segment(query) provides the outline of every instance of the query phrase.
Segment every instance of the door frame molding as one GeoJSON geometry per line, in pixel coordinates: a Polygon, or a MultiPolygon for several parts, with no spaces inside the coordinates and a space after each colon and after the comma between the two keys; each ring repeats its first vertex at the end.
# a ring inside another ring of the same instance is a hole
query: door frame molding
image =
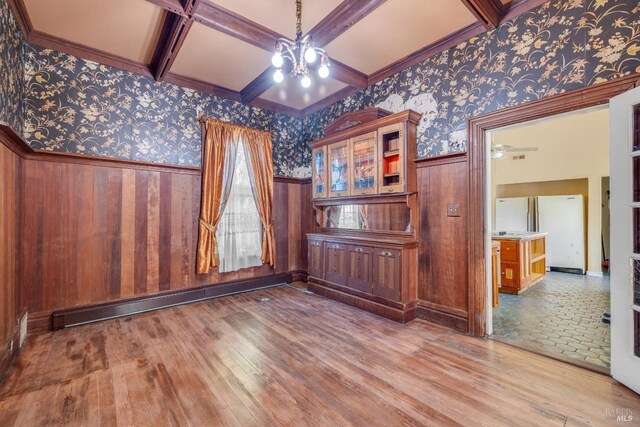
{"type": "Polygon", "coordinates": [[[485,271],[485,238],[484,234],[485,216],[485,136],[487,131],[560,114],[608,103],[611,98],[640,85],[640,74],[634,74],[629,76],[552,96],[468,119],[468,176],[469,180],[468,209],[469,238],[467,250],[468,262],[468,279],[469,333],[478,336],[485,336],[487,319],[485,271]]]}

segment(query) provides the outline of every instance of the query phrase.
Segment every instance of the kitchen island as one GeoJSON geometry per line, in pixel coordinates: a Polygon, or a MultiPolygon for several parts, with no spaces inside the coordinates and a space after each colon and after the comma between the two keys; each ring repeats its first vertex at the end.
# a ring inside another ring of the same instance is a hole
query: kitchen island
{"type": "Polygon", "coordinates": [[[497,233],[492,233],[492,240],[500,244],[500,283],[499,292],[513,294],[520,294],[544,278],[546,271],[546,237],[548,233],[542,232],[508,232],[503,234],[497,233]]]}

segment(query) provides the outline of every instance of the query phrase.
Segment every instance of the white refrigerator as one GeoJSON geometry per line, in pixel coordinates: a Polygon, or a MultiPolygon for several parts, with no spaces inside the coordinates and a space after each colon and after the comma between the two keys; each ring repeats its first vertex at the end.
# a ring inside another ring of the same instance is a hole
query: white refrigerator
{"type": "Polygon", "coordinates": [[[578,272],[584,274],[586,270],[586,261],[585,212],[584,199],[582,195],[569,195],[565,196],[537,196],[537,231],[548,233],[546,240],[546,259],[547,267],[554,269],[559,269],[578,272]]]}
{"type": "Polygon", "coordinates": [[[515,198],[497,198],[495,210],[495,226],[494,231],[518,232],[531,231],[535,231],[535,197],[517,197],[515,198]]]}

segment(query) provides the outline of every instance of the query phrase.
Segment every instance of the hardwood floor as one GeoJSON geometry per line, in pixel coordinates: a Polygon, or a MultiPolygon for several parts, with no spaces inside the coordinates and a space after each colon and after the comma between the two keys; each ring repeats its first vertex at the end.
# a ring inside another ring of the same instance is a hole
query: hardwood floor
{"type": "Polygon", "coordinates": [[[640,416],[640,397],[607,377],[510,347],[501,343],[467,336],[418,320],[405,326],[330,300],[287,287],[278,287],[30,337],[9,378],[0,390],[0,426],[31,426],[50,425],[195,425],[365,425],[370,426],[417,425],[601,425],[614,423],[607,410],[630,409],[635,417],[640,416]]]}

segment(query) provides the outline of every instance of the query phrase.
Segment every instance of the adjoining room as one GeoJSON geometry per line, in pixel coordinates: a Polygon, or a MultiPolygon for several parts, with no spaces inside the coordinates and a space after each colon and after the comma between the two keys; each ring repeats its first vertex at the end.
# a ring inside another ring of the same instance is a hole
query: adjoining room
{"type": "Polygon", "coordinates": [[[609,261],[608,248],[604,243],[609,241],[608,193],[609,163],[609,110],[605,108],[584,110],[508,127],[491,132],[492,241],[496,248],[498,260],[498,294],[493,296],[493,335],[545,354],[572,359],[607,369],[610,364],[610,283],[607,266],[609,261]]]}

